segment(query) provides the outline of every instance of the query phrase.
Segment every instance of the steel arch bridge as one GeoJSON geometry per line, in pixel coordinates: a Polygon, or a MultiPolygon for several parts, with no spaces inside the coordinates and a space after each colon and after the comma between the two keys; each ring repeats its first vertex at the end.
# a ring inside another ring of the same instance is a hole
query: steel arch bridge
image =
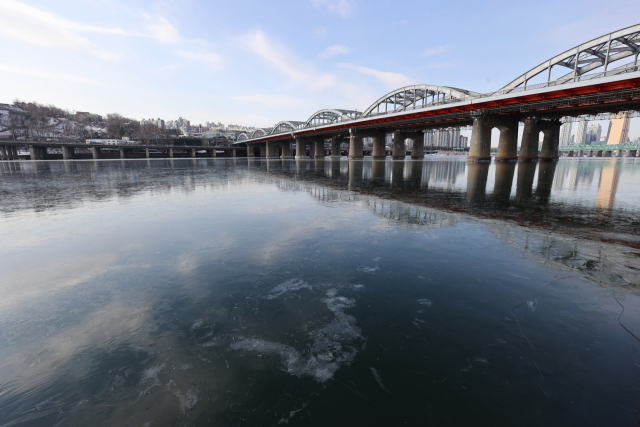
{"type": "Polygon", "coordinates": [[[323,109],[318,111],[305,121],[281,121],[270,128],[258,129],[251,133],[240,134],[237,141],[247,143],[290,138],[300,135],[308,136],[312,132],[324,132],[333,129],[363,126],[385,117],[424,111],[425,114],[446,109],[466,108],[470,105],[494,105],[492,99],[499,99],[503,102],[505,96],[510,96],[514,99],[521,99],[527,92],[547,88],[551,91],[566,88],[570,85],[585,82],[596,84],[598,80],[633,73],[628,79],[636,78],[640,70],[638,59],[640,52],[640,23],[601,36],[572,48],[543,62],[519,76],[497,91],[488,93],[478,93],[470,90],[446,86],[422,84],[403,87],[386,94],[374,102],[362,113],[353,110],[339,109],[323,109]],[[546,72],[546,81],[530,85],[530,81],[535,78],[537,82],[546,72]],[[563,70],[560,77],[550,80],[556,74],[558,69],[563,70]]]}

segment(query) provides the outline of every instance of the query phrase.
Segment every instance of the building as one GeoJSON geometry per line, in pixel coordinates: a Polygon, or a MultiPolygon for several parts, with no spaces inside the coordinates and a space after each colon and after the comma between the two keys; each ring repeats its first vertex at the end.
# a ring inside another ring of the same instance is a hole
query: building
{"type": "Polygon", "coordinates": [[[573,144],[584,144],[586,136],[587,130],[588,122],[585,117],[580,117],[576,124],[576,132],[574,138],[573,144]]]}
{"type": "Polygon", "coordinates": [[[630,118],[626,112],[622,112],[612,116],[609,126],[608,134],[606,142],[607,145],[611,145],[624,144],[628,142],[628,138],[630,122],[630,118]]]}
{"type": "Polygon", "coordinates": [[[600,124],[592,124],[587,127],[587,133],[585,139],[585,144],[596,144],[600,141],[602,132],[602,128],[600,124]]]}
{"type": "Polygon", "coordinates": [[[571,140],[572,122],[567,122],[569,123],[565,123],[561,126],[560,135],[560,145],[569,145],[573,142],[571,140]]]}
{"type": "Polygon", "coordinates": [[[467,148],[468,146],[468,142],[469,138],[461,135],[460,138],[460,142],[459,147],[462,148],[467,148]]]}

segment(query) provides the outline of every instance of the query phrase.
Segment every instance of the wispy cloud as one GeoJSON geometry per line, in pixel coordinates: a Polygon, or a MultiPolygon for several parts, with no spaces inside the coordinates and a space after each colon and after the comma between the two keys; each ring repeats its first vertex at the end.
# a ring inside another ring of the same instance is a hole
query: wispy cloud
{"type": "Polygon", "coordinates": [[[419,56],[423,57],[427,57],[444,53],[449,51],[451,50],[447,47],[443,46],[440,46],[433,48],[420,52],[419,56]]]}
{"type": "Polygon", "coordinates": [[[161,16],[151,16],[143,13],[143,17],[150,22],[144,26],[150,35],[159,41],[165,43],[176,43],[182,40],[181,39],[178,30],[165,18],[161,16]]]}
{"type": "Polygon", "coordinates": [[[77,76],[65,74],[53,73],[48,72],[44,71],[21,68],[0,64],[0,71],[23,75],[63,81],[71,82],[76,83],[93,84],[97,83],[95,81],[84,77],[77,76]]]}
{"type": "Polygon", "coordinates": [[[326,58],[337,55],[340,55],[345,54],[351,51],[349,47],[344,45],[336,44],[325,49],[320,56],[326,58]]]}
{"type": "Polygon", "coordinates": [[[344,18],[352,14],[355,8],[352,0],[310,0],[311,4],[315,7],[319,9],[325,9],[332,13],[339,15],[344,18]]]}
{"type": "Polygon", "coordinates": [[[181,50],[176,52],[177,55],[189,60],[201,63],[201,64],[205,65],[211,69],[216,70],[220,68],[223,64],[224,60],[221,56],[214,53],[198,52],[194,52],[181,50]]]}
{"type": "Polygon", "coordinates": [[[428,69],[435,69],[450,68],[455,66],[457,65],[453,62],[449,61],[441,61],[437,62],[431,62],[424,65],[423,68],[428,69]]]}
{"type": "Polygon", "coordinates": [[[338,64],[342,67],[355,70],[363,74],[373,76],[387,87],[387,88],[392,89],[410,85],[417,84],[416,80],[404,74],[377,70],[351,64],[338,64]]]}
{"type": "Polygon", "coordinates": [[[326,28],[322,26],[320,26],[314,29],[314,34],[319,37],[324,37],[326,34],[326,28]]]}

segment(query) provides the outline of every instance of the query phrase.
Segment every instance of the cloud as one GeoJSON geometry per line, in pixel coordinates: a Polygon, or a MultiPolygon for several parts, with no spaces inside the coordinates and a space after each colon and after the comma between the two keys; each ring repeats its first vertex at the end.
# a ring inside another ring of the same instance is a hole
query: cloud
{"type": "Polygon", "coordinates": [[[111,62],[116,61],[118,61],[122,59],[122,55],[120,53],[116,52],[111,52],[99,50],[93,50],[92,54],[105,61],[111,62]]]}
{"type": "Polygon", "coordinates": [[[405,86],[417,84],[416,80],[403,74],[376,70],[351,64],[338,64],[342,67],[355,70],[363,74],[372,76],[381,82],[390,89],[396,89],[405,86]]]}
{"type": "Polygon", "coordinates": [[[0,5],[0,35],[12,39],[45,47],[77,49],[90,46],[92,42],[76,33],[81,32],[111,34],[121,35],[134,34],[119,28],[104,28],[75,23],[48,12],[38,9],[15,0],[1,0],[0,5]]]}
{"type": "Polygon", "coordinates": [[[323,37],[326,35],[326,28],[322,26],[318,26],[314,31],[314,33],[316,36],[323,37]]]}
{"type": "Polygon", "coordinates": [[[165,18],[161,16],[154,17],[143,13],[143,17],[149,21],[153,21],[149,24],[145,25],[145,27],[151,36],[161,42],[166,43],[176,43],[181,41],[178,30],[165,18]]]}
{"type": "Polygon", "coordinates": [[[224,62],[223,58],[215,53],[195,52],[185,51],[181,50],[181,51],[176,52],[176,54],[186,59],[204,64],[211,69],[215,70],[220,68],[224,62]]]}
{"type": "Polygon", "coordinates": [[[456,66],[456,64],[450,61],[440,61],[438,62],[434,62],[428,63],[423,66],[423,68],[428,69],[435,69],[450,68],[456,66]]]}
{"type": "Polygon", "coordinates": [[[326,58],[332,56],[345,54],[351,51],[350,47],[343,45],[337,44],[326,48],[320,56],[326,58]]]}
{"type": "Polygon", "coordinates": [[[38,70],[33,70],[15,67],[7,66],[9,65],[0,64],[0,71],[24,75],[31,76],[77,83],[91,84],[95,84],[96,82],[90,79],[78,76],[69,75],[65,74],[51,73],[38,70]]]}
{"type": "Polygon", "coordinates": [[[326,8],[330,12],[339,15],[344,18],[352,14],[354,10],[353,0],[310,0],[311,4],[318,9],[326,8]]]}
{"type": "Polygon", "coordinates": [[[420,53],[419,56],[423,57],[427,57],[440,54],[446,52],[450,50],[448,47],[441,46],[433,48],[429,49],[428,49],[420,53]]]}

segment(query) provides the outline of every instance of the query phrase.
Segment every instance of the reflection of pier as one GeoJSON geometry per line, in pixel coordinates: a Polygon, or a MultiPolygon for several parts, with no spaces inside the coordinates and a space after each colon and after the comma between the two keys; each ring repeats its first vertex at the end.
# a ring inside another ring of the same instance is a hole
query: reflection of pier
{"type": "Polygon", "coordinates": [[[595,202],[595,206],[600,209],[609,209],[613,208],[616,193],[622,168],[622,164],[619,162],[608,162],[603,165],[599,183],[595,202]]]}

